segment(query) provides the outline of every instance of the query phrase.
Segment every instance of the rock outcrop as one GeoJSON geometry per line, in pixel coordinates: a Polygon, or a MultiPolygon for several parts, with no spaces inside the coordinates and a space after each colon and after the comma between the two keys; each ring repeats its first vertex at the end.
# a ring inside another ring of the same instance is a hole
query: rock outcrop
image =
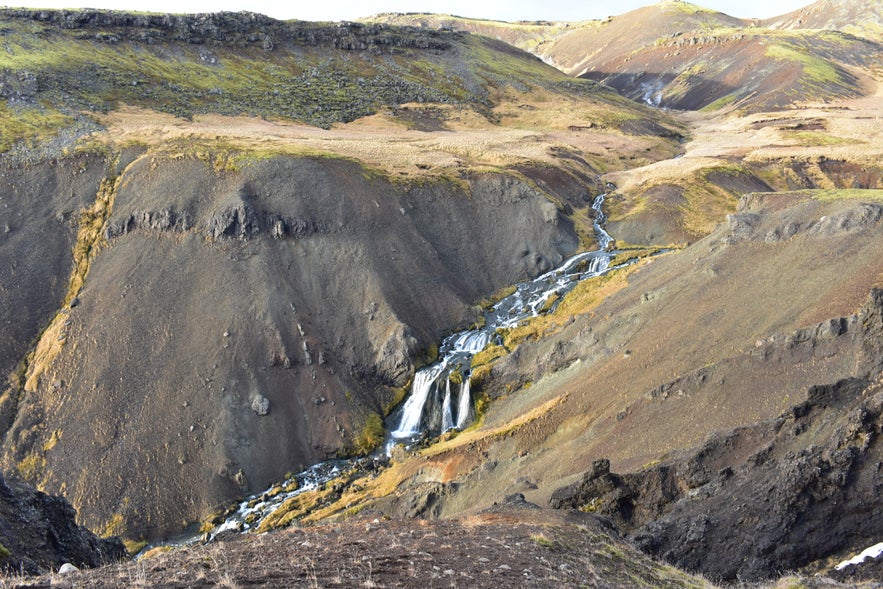
{"type": "Polygon", "coordinates": [[[7,9],[0,11],[0,18],[13,21],[20,20],[31,21],[63,30],[77,32],[85,38],[111,44],[126,40],[150,43],[180,41],[196,45],[220,45],[232,47],[256,46],[271,52],[280,42],[311,46],[323,46],[346,50],[373,50],[400,48],[444,50],[451,46],[451,41],[461,37],[463,33],[444,30],[344,22],[332,24],[313,23],[298,21],[280,21],[261,14],[246,12],[222,12],[190,15],[174,14],[137,14],[95,9],[71,10],[7,9]]]}
{"type": "Polygon", "coordinates": [[[124,546],[117,538],[101,539],[85,528],[75,524],[76,512],[67,501],[60,497],[49,496],[26,485],[6,480],[0,474],[0,569],[12,573],[37,574],[59,569],[63,564],[71,564],[78,567],[94,567],[118,561],[126,557],[127,553],[124,546]]]}

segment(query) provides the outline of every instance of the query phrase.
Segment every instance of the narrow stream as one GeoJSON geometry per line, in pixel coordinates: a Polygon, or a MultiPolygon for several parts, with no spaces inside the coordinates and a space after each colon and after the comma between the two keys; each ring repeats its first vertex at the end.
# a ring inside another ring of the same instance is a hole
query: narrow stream
{"type": "MultiPolygon", "coordinates": [[[[495,341],[497,329],[512,327],[524,320],[555,309],[561,297],[582,280],[602,275],[611,269],[610,264],[616,252],[610,250],[613,240],[603,227],[606,217],[602,210],[606,194],[595,198],[592,207],[595,212],[594,227],[599,249],[574,255],[557,268],[532,280],[517,284],[514,291],[484,312],[484,326],[452,334],[440,345],[439,360],[415,373],[410,394],[405,401],[387,420],[388,437],[376,458],[386,458],[396,444],[412,445],[425,437],[468,426],[474,418],[470,387],[471,364],[473,356],[495,341]],[[546,304],[554,296],[554,303],[546,304]]],[[[213,539],[219,534],[229,531],[244,532],[258,528],[263,520],[275,511],[288,499],[307,491],[316,489],[355,465],[357,460],[339,460],[320,463],[294,476],[274,489],[246,498],[230,516],[203,539],[213,539]]]]}

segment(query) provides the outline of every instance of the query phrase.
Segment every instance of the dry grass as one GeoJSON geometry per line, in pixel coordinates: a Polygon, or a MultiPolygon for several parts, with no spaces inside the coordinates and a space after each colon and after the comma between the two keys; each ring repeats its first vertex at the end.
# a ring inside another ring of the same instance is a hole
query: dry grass
{"type": "Polygon", "coordinates": [[[326,154],[354,159],[389,174],[407,177],[437,174],[457,176],[467,169],[506,168],[528,161],[553,164],[557,162],[551,148],[559,144],[580,151],[591,146],[616,146],[619,152],[614,154],[608,150],[598,150],[596,157],[607,158],[606,167],[621,167],[620,154],[633,153],[648,154],[647,147],[659,145],[665,153],[664,141],[649,138],[625,137],[616,129],[595,125],[593,129],[569,130],[572,125],[590,125],[610,116],[611,109],[587,100],[563,99],[559,96],[538,90],[531,93],[506,92],[499,107],[501,124],[493,124],[473,110],[445,105],[402,105],[401,109],[430,109],[440,117],[441,129],[430,131],[413,130],[402,119],[389,112],[362,118],[348,124],[339,124],[328,130],[296,123],[253,118],[210,115],[197,116],[191,121],[139,108],[125,107],[96,117],[108,130],[94,136],[90,140],[122,146],[135,143],[168,150],[170,145],[193,149],[195,145],[217,146],[249,152],[300,155],[326,154]]]}
{"type": "Polygon", "coordinates": [[[604,299],[628,285],[628,276],[641,265],[637,264],[618,270],[613,271],[605,275],[579,283],[574,289],[567,293],[555,311],[526,320],[519,325],[503,332],[504,346],[511,351],[523,342],[536,340],[556,333],[572,322],[575,316],[591,313],[604,299]]]}

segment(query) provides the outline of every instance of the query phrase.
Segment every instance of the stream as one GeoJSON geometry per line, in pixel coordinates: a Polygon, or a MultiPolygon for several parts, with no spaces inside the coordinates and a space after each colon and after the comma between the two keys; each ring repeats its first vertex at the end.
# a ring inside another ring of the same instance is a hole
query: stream
{"type": "Polygon", "coordinates": [[[605,194],[595,197],[592,207],[595,212],[594,227],[599,249],[575,255],[558,267],[532,280],[516,284],[513,292],[484,312],[482,327],[455,333],[445,339],[439,349],[439,360],[415,373],[409,398],[387,419],[388,433],[384,446],[387,456],[395,444],[402,443],[408,446],[427,436],[431,437],[453,429],[464,429],[473,419],[470,383],[472,358],[497,339],[497,330],[515,326],[524,320],[555,309],[563,296],[581,280],[598,276],[606,272],[614,254],[608,251],[614,241],[602,226],[606,218],[602,210],[605,194]],[[456,403],[452,389],[456,390],[456,403]]]}
{"type": "MultiPolygon", "coordinates": [[[[515,326],[522,321],[554,310],[562,297],[582,280],[599,276],[610,270],[610,264],[617,251],[609,251],[614,242],[603,226],[606,217],[602,210],[606,194],[596,196],[592,205],[595,215],[593,224],[599,248],[593,251],[580,253],[568,259],[560,266],[532,280],[516,284],[513,292],[485,310],[483,326],[452,334],[445,339],[439,349],[439,360],[415,373],[409,396],[402,405],[387,418],[387,437],[374,459],[386,459],[396,444],[412,446],[425,439],[453,429],[461,430],[468,426],[474,418],[470,387],[471,359],[498,338],[497,330],[515,326]]],[[[228,518],[202,539],[210,540],[227,531],[244,532],[257,529],[262,521],[280,507],[287,499],[318,488],[357,464],[357,460],[336,460],[319,463],[264,492],[246,498],[228,518]]],[[[199,539],[191,536],[190,542],[199,539]]]]}

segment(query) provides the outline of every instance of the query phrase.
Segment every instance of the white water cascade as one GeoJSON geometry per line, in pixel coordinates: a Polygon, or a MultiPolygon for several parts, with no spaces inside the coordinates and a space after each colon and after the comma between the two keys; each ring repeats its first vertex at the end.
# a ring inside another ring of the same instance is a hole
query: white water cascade
{"type": "Polygon", "coordinates": [[[456,428],[461,430],[469,423],[472,406],[471,405],[470,380],[466,378],[462,381],[458,405],[458,417],[456,425],[456,428]]]}
{"type": "Polygon", "coordinates": [[[606,219],[602,209],[605,195],[600,195],[593,202],[594,228],[599,246],[597,250],[578,254],[568,259],[560,266],[532,280],[516,285],[514,292],[501,300],[484,313],[484,327],[452,334],[442,342],[439,361],[416,372],[409,397],[400,409],[391,416],[392,423],[396,424],[390,433],[385,446],[387,454],[396,443],[412,444],[425,434],[434,435],[453,429],[462,429],[470,423],[473,413],[471,404],[470,379],[472,357],[494,340],[497,329],[513,327],[523,320],[554,309],[558,299],[574,287],[580,280],[601,275],[610,269],[612,238],[602,227],[606,219]],[[460,380],[460,390],[457,404],[453,406],[451,386],[455,374],[460,380]],[[557,297],[552,304],[547,304],[552,296],[557,297]]]}
{"type": "Polygon", "coordinates": [[[454,423],[451,402],[451,381],[449,377],[446,381],[446,390],[444,399],[442,405],[442,425],[441,427],[442,431],[448,431],[454,427],[454,423]]]}

